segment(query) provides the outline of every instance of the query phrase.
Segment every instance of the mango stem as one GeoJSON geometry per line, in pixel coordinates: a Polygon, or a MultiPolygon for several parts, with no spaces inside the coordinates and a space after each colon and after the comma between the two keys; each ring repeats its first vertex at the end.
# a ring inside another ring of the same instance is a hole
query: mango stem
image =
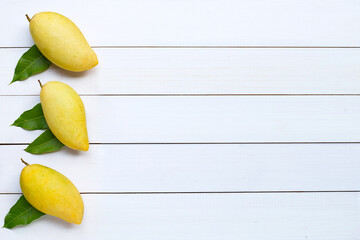
{"type": "Polygon", "coordinates": [[[30,22],[31,20],[29,16],[28,15],[27,13],[26,15],[25,15],[28,21],[30,22]]]}
{"type": "Polygon", "coordinates": [[[40,80],[37,81],[39,82],[41,89],[43,86],[40,80]]]}
{"type": "Polygon", "coordinates": [[[21,157],[21,161],[27,166],[30,165],[26,162],[25,162],[21,157]]]}

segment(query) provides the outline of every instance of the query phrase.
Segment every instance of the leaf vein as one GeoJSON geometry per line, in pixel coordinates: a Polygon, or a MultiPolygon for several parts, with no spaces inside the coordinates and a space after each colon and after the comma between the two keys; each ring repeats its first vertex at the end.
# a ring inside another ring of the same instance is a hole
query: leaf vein
{"type": "Polygon", "coordinates": [[[33,208],[35,207],[31,206],[30,207],[19,215],[14,218],[11,220],[5,225],[4,224],[5,228],[7,226],[16,219],[23,215],[29,211],[33,208]]]}
{"type": "MultiPolygon", "coordinates": [[[[57,140],[55,137],[43,143],[36,145],[35,145],[31,147],[30,148],[30,144],[27,149],[30,150],[36,147],[38,147],[48,143],[56,139],[57,140]]],[[[60,141],[59,142],[63,145],[60,141]]]]}
{"type": "MultiPolygon", "coordinates": [[[[20,73],[19,72],[18,76],[19,77],[29,68],[36,62],[41,58],[45,56],[42,55],[40,56],[34,61],[29,65],[20,73]]],[[[12,81],[18,81],[19,79],[20,78],[17,78],[12,81]]]]}
{"type": "Polygon", "coordinates": [[[27,119],[29,120],[24,119],[23,121],[19,121],[18,123],[22,123],[30,121],[37,119],[44,118],[43,114],[42,116],[36,117],[37,118],[27,119]]]}

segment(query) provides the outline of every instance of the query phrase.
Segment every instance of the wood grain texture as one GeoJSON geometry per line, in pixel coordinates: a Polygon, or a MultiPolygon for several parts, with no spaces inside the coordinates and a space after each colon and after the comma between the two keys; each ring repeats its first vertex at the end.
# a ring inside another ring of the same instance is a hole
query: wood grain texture
{"type": "Polygon", "coordinates": [[[89,152],[76,152],[69,149],[62,150],[54,154],[32,155],[22,151],[26,146],[0,146],[0,155],[4,156],[0,162],[0,193],[20,193],[19,176],[24,165],[20,162],[20,156],[32,164],[37,163],[56,169],[72,180],[81,192],[208,192],[241,191],[343,191],[360,189],[359,162],[360,149],[358,144],[214,144],[187,144],[183,145],[171,144],[127,144],[123,145],[91,145],[89,152]]]}
{"type": "MultiPolygon", "coordinates": [[[[133,239],[140,240],[145,239],[172,240],[193,239],[217,239],[236,240],[240,238],[249,239],[320,239],[324,240],[355,239],[359,238],[358,224],[359,218],[359,193],[308,193],[304,194],[185,194],[179,195],[175,194],[125,195],[83,195],[85,207],[84,219],[82,225],[78,226],[69,224],[59,219],[47,216],[33,222],[30,226],[17,228],[12,230],[0,229],[0,234],[3,239],[12,240],[19,239],[19,236],[28,236],[35,233],[38,240],[56,239],[133,239]]],[[[0,215],[3,216],[19,196],[15,195],[0,195],[0,215]]]]}
{"type": "Polygon", "coordinates": [[[26,227],[20,227],[13,230],[0,229],[0,239],[12,240],[34,238],[41,240],[56,239],[154,239],[159,240],[194,239],[237,239],[303,239],[344,240],[360,238],[359,225],[360,218],[359,192],[348,192],[359,189],[360,96],[329,96],[332,94],[360,94],[360,41],[360,2],[355,0],[308,0],[198,1],[134,0],[72,1],[18,0],[2,5],[0,12],[2,17],[0,47],[0,214],[3,218],[19,196],[19,175],[23,166],[18,158],[23,157],[29,162],[46,165],[58,170],[71,179],[83,194],[85,205],[84,223],[79,226],[71,225],[48,215],[26,227]],[[31,132],[9,126],[21,113],[39,102],[39,89],[36,81],[39,77],[44,82],[53,80],[68,83],[82,95],[97,95],[82,97],[86,107],[91,146],[89,152],[78,152],[67,149],[51,154],[38,156],[22,152],[26,145],[11,145],[28,143],[40,135],[40,131],[31,132]],[[78,25],[99,56],[100,64],[93,70],[78,74],[67,72],[55,67],[26,81],[8,86],[18,59],[33,44],[24,14],[32,15],[41,11],[56,11],[69,17],[78,25]],[[289,96],[116,96],[115,95],[138,95],[236,94],[289,94],[289,96]],[[292,96],[292,94],[327,94],[328,96],[292,96]],[[262,191],[288,191],[286,193],[258,193],[262,191]],[[295,193],[295,191],[323,191],[315,193],[295,193]],[[224,193],[233,191],[253,193],[224,193]]]}
{"type": "Polygon", "coordinates": [[[111,48],[109,49],[95,49],[100,62],[99,66],[89,71],[82,73],[72,73],[53,66],[47,71],[32,77],[25,81],[15,83],[9,86],[17,61],[26,49],[0,49],[0,79],[0,95],[39,95],[38,79],[45,81],[61,81],[71,85],[81,94],[360,94],[360,69],[357,65],[360,61],[360,49],[281,49],[277,48],[269,49],[209,48],[205,49],[193,48],[189,49],[171,48],[111,48]]]}
{"type": "MultiPolygon", "coordinates": [[[[223,96],[181,97],[177,96],[165,97],[119,97],[87,96],[82,98],[86,109],[90,143],[191,143],[254,142],[360,142],[360,115],[359,96],[270,96],[223,96]]],[[[29,143],[39,135],[40,131],[26,131],[20,128],[9,126],[22,112],[32,107],[39,102],[39,97],[31,96],[2,96],[0,103],[0,143],[29,143]]]]}
{"type": "Polygon", "coordinates": [[[346,0],[342,1],[334,0],[293,0],[289,1],[277,0],[266,1],[262,0],[244,1],[229,0],[219,1],[186,0],[178,1],[154,0],[150,1],[136,0],[122,0],[87,1],[86,6],[81,2],[69,0],[56,1],[36,0],[31,1],[17,0],[0,9],[0,13],[6,24],[0,24],[0,32],[4,33],[0,40],[0,47],[16,47],[31,46],[32,42],[28,29],[28,23],[24,15],[27,13],[31,16],[41,11],[55,11],[63,14],[73,20],[83,32],[91,45],[96,46],[359,46],[360,32],[357,24],[360,20],[360,3],[356,0],[346,0]]]}

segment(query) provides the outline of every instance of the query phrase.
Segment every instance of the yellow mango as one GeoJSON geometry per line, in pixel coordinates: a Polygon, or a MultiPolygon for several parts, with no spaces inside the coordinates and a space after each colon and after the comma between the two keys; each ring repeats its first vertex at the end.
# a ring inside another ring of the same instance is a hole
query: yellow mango
{"type": "Polygon", "coordinates": [[[36,45],[42,54],[49,60],[56,65],[67,70],[78,72],[88,70],[94,67],[99,63],[96,55],[77,26],[69,19],[60,14],[52,12],[41,12],[34,15],[32,19],[28,18],[30,22],[30,27],[29,25],[31,35],[36,45]]]}
{"type": "Polygon", "coordinates": [[[46,214],[58,217],[70,223],[81,224],[83,218],[84,206],[82,198],[78,190],[70,180],[60,173],[48,167],[37,164],[33,164],[29,165],[23,161],[27,166],[23,168],[20,177],[20,186],[26,200],[34,207],[38,210],[46,214]]]}
{"type": "Polygon", "coordinates": [[[80,97],[76,92],[76,91],[66,84],[61,82],[51,81],[42,86],[40,94],[40,98],[43,111],[46,121],[50,129],[57,139],[65,145],[73,149],[78,150],[87,151],[89,147],[89,143],[86,124],[86,118],[84,105],[80,97]]]}

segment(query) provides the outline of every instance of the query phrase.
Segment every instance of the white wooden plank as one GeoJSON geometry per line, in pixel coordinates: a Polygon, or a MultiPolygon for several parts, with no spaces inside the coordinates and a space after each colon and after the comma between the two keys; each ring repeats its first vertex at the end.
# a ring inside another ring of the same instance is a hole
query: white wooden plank
{"type": "Polygon", "coordinates": [[[359,46],[360,31],[357,24],[360,20],[360,3],[356,0],[346,0],[342,1],[334,0],[293,0],[289,1],[275,0],[266,1],[262,0],[244,1],[229,0],[217,1],[197,1],[187,0],[177,1],[155,0],[150,1],[138,0],[106,0],[102,1],[90,0],[86,2],[67,0],[56,1],[38,0],[29,1],[23,0],[17,0],[0,9],[0,14],[7,24],[1,24],[0,30],[3,34],[0,40],[0,47],[10,47],[31,46],[32,42],[28,29],[28,22],[24,16],[26,12],[31,16],[41,11],[54,11],[64,14],[73,20],[84,33],[91,45],[112,46],[211,46],[336,46],[359,46]]]}
{"type": "Polygon", "coordinates": [[[0,76],[2,80],[0,84],[0,95],[40,94],[37,79],[63,81],[73,86],[81,94],[360,94],[360,69],[357,64],[360,60],[360,49],[241,49],[237,48],[225,49],[212,49],[144,48],[137,48],[124,49],[112,48],[110,49],[95,49],[98,55],[100,63],[96,68],[85,73],[72,73],[53,67],[47,71],[22,82],[15,83],[9,86],[17,61],[26,49],[0,49],[0,76]]]}
{"type": "MultiPolygon", "coordinates": [[[[185,97],[181,96],[161,97],[120,97],[87,96],[83,97],[86,108],[90,143],[187,143],[228,142],[360,142],[360,117],[359,96],[233,96],[197,96],[185,97]]],[[[39,102],[39,97],[31,96],[3,96],[0,100],[0,143],[29,143],[41,133],[37,131],[28,132],[20,128],[9,126],[22,112],[32,107],[39,102]]]]}
{"type": "Polygon", "coordinates": [[[360,149],[358,144],[241,144],[199,145],[155,144],[141,145],[127,144],[125,145],[92,145],[88,153],[79,153],[66,149],[60,151],[54,154],[32,155],[21,150],[26,146],[0,146],[0,155],[2,159],[0,163],[0,193],[17,193],[21,192],[19,185],[20,172],[24,166],[20,161],[20,156],[30,163],[39,163],[53,168],[61,172],[73,181],[81,192],[192,192],[249,191],[340,191],[360,189],[359,162],[360,149]]]}
{"type": "MultiPolygon", "coordinates": [[[[225,194],[145,195],[83,195],[85,206],[84,222],[79,226],[72,225],[50,216],[45,216],[25,227],[19,227],[12,230],[0,229],[0,238],[9,240],[25,238],[31,235],[40,240],[53,239],[132,239],[140,240],[145,239],[163,240],[176,239],[224,239],[228,240],[249,239],[318,239],[324,240],[359,239],[359,193],[314,193],[310,194],[225,194]]],[[[4,216],[17,199],[19,195],[0,195],[0,215],[4,216]]]]}

